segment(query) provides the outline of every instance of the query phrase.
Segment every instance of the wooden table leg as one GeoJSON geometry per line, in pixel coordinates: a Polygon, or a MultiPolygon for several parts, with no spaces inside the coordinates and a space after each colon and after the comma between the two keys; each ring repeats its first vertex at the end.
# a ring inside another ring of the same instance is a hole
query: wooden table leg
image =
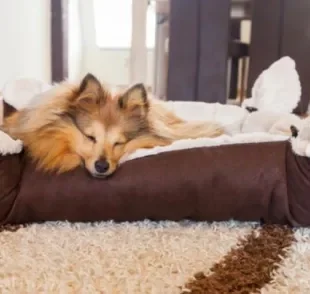
{"type": "Polygon", "coordinates": [[[167,95],[168,100],[185,100],[226,103],[227,99],[227,72],[228,46],[230,26],[230,0],[171,0],[170,13],[170,32],[169,53],[168,84],[167,95]]]}
{"type": "Polygon", "coordinates": [[[52,82],[60,82],[68,77],[68,0],[55,0],[50,2],[51,4],[51,60],[51,74],[52,82]]]}
{"type": "Polygon", "coordinates": [[[282,9],[282,0],[254,0],[252,18],[252,27],[250,49],[250,63],[248,81],[247,96],[251,97],[251,90],[255,81],[260,73],[268,67],[279,58],[280,52],[281,29],[282,9]]]}
{"type": "Polygon", "coordinates": [[[299,1],[284,0],[283,15],[282,40],[281,52],[281,56],[289,56],[295,60],[296,64],[296,68],[300,77],[300,81],[302,86],[302,95],[301,100],[295,112],[299,114],[304,114],[308,109],[310,98],[310,25],[309,21],[310,13],[310,0],[297,0],[299,1]]]}
{"type": "Polygon", "coordinates": [[[167,83],[167,100],[178,100],[185,101],[190,100],[192,101],[196,99],[197,69],[198,55],[198,40],[199,0],[171,0],[170,7],[170,13],[169,48],[168,74],[167,83]]]}
{"type": "Polygon", "coordinates": [[[227,102],[227,79],[228,57],[228,46],[230,39],[230,14],[231,0],[200,0],[200,5],[199,9],[200,13],[199,40],[199,56],[197,72],[198,70],[197,101],[212,102],[218,102],[224,104],[227,102]]]}

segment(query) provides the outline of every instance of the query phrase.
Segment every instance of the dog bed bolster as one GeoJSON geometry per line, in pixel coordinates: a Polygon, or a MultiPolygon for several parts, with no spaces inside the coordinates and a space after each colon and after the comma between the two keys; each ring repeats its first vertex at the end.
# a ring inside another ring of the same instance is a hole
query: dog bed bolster
{"type": "Polygon", "coordinates": [[[16,109],[5,101],[1,101],[3,102],[3,116],[5,117],[16,111],[16,109]]]}
{"type": "MultiPolygon", "coordinates": [[[[243,221],[263,221],[269,223],[274,223],[310,226],[310,163],[310,159],[295,155],[288,141],[238,144],[173,151],[136,159],[125,162],[113,176],[105,180],[92,178],[83,168],[60,175],[49,174],[38,171],[30,159],[23,153],[14,155],[0,156],[0,223],[5,224],[66,220],[75,222],[111,220],[120,221],[133,221],[145,219],[160,220],[176,220],[187,219],[210,221],[225,221],[231,219],[243,221]]],[[[5,116],[15,110],[7,103],[4,104],[5,116]]]]}
{"type": "Polygon", "coordinates": [[[293,217],[297,223],[303,226],[310,226],[310,159],[306,157],[300,156],[296,156],[289,147],[287,150],[287,184],[288,194],[289,198],[288,201],[290,205],[290,210],[293,217]]]}
{"type": "Polygon", "coordinates": [[[6,223],[8,217],[10,213],[13,208],[15,201],[19,192],[20,183],[22,174],[22,154],[16,154],[14,155],[0,156],[0,224],[6,223]]]}
{"type": "MultiPolygon", "coordinates": [[[[257,221],[262,220],[270,223],[295,224],[295,220],[291,217],[286,177],[286,159],[289,142],[269,142],[267,143],[227,145],[223,146],[174,151],[133,160],[124,163],[114,175],[107,180],[91,178],[83,168],[57,176],[37,171],[30,159],[26,158],[18,195],[16,200],[13,194],[9,197],[14,204],[11,208],[10,213],[2,222],[8,224],[47,221],[57,221],[66,220],[76,222],[111,220],[120,221],[135,221],[144,219],[161,220],[176,220],[187,219],[210,221],[222,221],[232,219],[243,221],[257,221]]],[[[1,167],[7,170],[9,166],[1,167]]]]}

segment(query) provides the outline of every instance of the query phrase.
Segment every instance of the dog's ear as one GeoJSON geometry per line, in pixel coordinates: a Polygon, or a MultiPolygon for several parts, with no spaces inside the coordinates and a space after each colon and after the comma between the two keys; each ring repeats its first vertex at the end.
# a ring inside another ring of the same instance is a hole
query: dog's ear
{"type": "Polygon", "coordinates": [[[291,125],[290,128],[292,137],[296,138],[298,136],[299,132],[299,130],[293,125],[291,125]]]}
{"type": "Polygon", "coordinates": [[[90,73],[89,73],[84,76],[84,77],[80,83],[77,93],[76,98],[76,102],[80,104],[80,103],[85,104],[98,104],[104,102],[106,97],[105,92],[100,82],[95,76],[90,73]]]}
{"type": "Polygon", "coordinates": [[[118,104],[120,109],[126,111],[128,114],[136,116],[144,116],[146,113],[148,109],[148,98],[147,91],[144,85],[145,84],[140,83],[136,84],[128,89],[124,94],[120,96],[118,100],[118,104]]]}

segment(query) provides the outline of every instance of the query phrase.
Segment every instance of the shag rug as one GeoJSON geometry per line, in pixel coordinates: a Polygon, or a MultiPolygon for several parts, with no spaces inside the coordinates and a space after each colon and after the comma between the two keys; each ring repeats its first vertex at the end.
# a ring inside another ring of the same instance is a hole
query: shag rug
{"type": "Polygon", "coordinates": [[[116,293],[127,294],[163,294],[208,293],[212,294],[239,293],[310,293],[310,229],[292,229],[287,227],[234,222],[210,223],[203,222],[197,223],[188,221],[180,222],[155,222],[145,221],[133,223],[117,223],[109,222],[90,224],[51,223],[2,227],[0,234],[0,293],[32,294],[37,293],[112,294],[116,293]]]}

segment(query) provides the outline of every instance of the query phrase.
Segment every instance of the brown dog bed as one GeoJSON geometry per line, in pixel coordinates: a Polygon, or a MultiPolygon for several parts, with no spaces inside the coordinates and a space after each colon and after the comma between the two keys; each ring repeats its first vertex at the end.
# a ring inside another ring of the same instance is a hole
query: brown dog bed
{"type": "MultiPolygon", "coordinates": [[[[120,221],[134,221],[146,219],[159,220],[173,220],[190,219],[200,221],[223,221],[231,219],[243,221],[263,221],[269,223],[274,223],[306,226],[310,224],[310,159],[293,154],[289,141],[229,145],[213,147],[206,147],[174,151],[137,159],[124,163],[114,175],[107,180],[100,180],[90,177],[82,168],[75,171],[57,176],[36,171],[34,165],[24,152],[0,157],[0,224],[10,224],[47,221],[66,221],[78,222],[111,220],[120,221]]],[[[10,110],[6,104],[5,109],[6,115],[10,110]]]]}
{"type": "MultiPolygon", "coordinates": [[[[134,221],[146,219],[159,220],[173,220],[190,219],[200,221],[223,221],[231,219],[243,221],[263,221],[267,223],[274,223],[306,226],[310,225],[310,159],[293,153],[290,142],[286,141],[240,144],[211,147],[205,147],[167,152],[126,162],[119,169],[109,180],[101,180],[90,177],[83,168],[61,175],[47,174],[36,170],[34,165],[24,152],[12,155],[0,156],[0,224],[17,224],[46,221],[66,221],[78,222],[111,220],[118,221],[134,221]]],[[[5,102],[4,109],[5,116],[15,110],[5,102]]]]}

